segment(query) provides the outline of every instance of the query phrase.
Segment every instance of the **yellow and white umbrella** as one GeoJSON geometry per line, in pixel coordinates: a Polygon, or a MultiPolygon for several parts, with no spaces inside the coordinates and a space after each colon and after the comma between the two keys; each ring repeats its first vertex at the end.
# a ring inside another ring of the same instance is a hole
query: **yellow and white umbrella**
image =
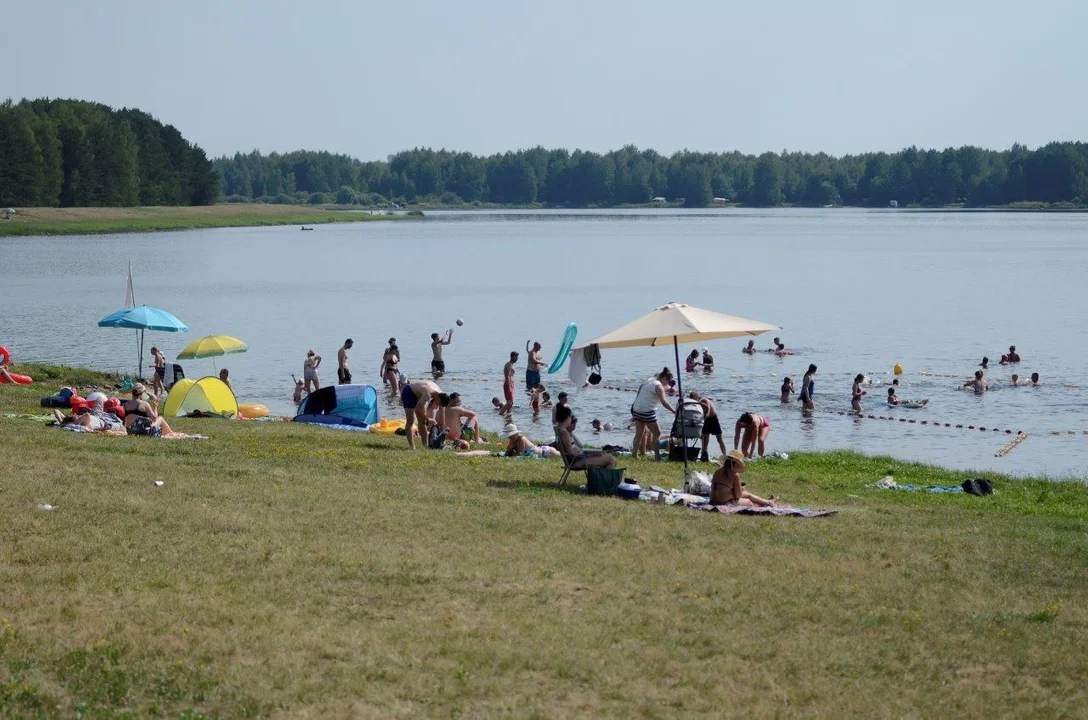
{"type": "MultiPolygon", "coordinates": [[[[234,337],[223,335],[214,335],[200,338],[186,346],[177,356],[178,359],[199,359],[212,358],[232,354],[243,353],[248,350],[248,344],[234,337]]],[[[215,367],[213,359],[213,368],[215,367]]]]}

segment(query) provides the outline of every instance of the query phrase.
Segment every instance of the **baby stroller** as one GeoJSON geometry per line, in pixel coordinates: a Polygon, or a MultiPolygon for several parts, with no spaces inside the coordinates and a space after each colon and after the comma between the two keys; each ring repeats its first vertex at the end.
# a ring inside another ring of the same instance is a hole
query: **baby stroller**
{"type": "Polygon", "coordinates": [[[675,417],[670,434],[669,447],[669,459],[683,461],[686,453],[688,461],[694,461],[698,460],[701,447],[701,438],[704,421],[704,408],[699,401],[686,397],[682,402],[675,417]]]}

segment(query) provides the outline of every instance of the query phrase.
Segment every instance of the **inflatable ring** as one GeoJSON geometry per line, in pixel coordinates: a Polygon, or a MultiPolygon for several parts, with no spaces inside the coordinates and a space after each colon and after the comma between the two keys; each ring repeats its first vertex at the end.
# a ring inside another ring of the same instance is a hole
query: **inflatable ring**
{"type": "Polygon", "coordinates": [[[11,356],[10,351],[4,346],[0,344],[0,365],[5,365],[9,364],[11,356]]]}
{"type": "Polygon", "coordinates": [[[399,419],[391,420],[383,418],[377,423],[371,424],[368,428],[369,432],[382,435],[395,435],[398,429],[404,430],[406,423],[406,419],[399,419]]]}
{"type": "Polygon", "coordinates": [[[267,417],[269,414],[269,410],[266,406],[259,404],[240,404],[238,407],[238,415],[247,419],[253,419],[267,417]]]}
{"type": "Polygon", "coordinates": [[[576,323],[572,322],[567,326],[562,339],[559,351],[548,369],[548,374],[553,374],[559,371],[565,363],[577,336],[577,327],[576,323]]]}

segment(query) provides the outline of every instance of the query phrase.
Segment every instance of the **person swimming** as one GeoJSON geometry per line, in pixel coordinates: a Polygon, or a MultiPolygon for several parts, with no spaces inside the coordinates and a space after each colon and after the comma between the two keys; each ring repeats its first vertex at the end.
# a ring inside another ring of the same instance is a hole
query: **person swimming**
{"type": "Polygon", "coordinates": [[[1032,386],[1036,386],[1040,385],[1040,378],[1039,373],[1033,372],[1030,377],[1032,386]]]}
{"type": "Polygon", "coordinates": [[[896,395],[894,387],[888,387],[888,393],[887,402],[889,406],[896,406],[900,404],[900,401],[896,395]]]}
{"type": "Polygon", "coordinates": [[[984,370],[988,369],[989,359],[987,356],[984,356],[979,366],[980,367],[984,370]]]}

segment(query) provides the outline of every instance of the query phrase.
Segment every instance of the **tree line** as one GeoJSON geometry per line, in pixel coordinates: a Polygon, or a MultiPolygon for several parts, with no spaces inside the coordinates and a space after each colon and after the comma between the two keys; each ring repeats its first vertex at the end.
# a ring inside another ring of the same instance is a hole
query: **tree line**
{"type": "Polygon", "coordinates": [[[0,104],[0,206],[64,206],[209,205],[219,200],[220,176],[202,149],[185,139],[175,127],[163,124],[148,114],[135,109],[116,110],[101,104],[84,101],[39,99],[13,103],[10,99],[0,104]]]}
{"type": "Polygon", "coordinates": [[[602,207],[649,204],[660,198],[694,207],[708,206],[720,199],[752,206],[887,206],[894,200],[898,205],[942,206],[952,204],[980,207],[1023,203],[1088,205],[1088,142],[1054,142],[1034,150],[1018,144],[1003,152],[968,146],[941,150],[923,150],[913,147],[894,153],[879,152],[836,157],[823,153],[784,152],[763,154],[678,152],[670,156],[629,146],[603,154],[588,151],[536,148],[487,156],[424,148],[403,151],[382,162],[364,162],[345,155],[305,151],[282,154],[240,153],[213,161],[222,178],[222,193],[231,201],[383,204],[387,202],[485,203],[569,207],[602,207]]]}

